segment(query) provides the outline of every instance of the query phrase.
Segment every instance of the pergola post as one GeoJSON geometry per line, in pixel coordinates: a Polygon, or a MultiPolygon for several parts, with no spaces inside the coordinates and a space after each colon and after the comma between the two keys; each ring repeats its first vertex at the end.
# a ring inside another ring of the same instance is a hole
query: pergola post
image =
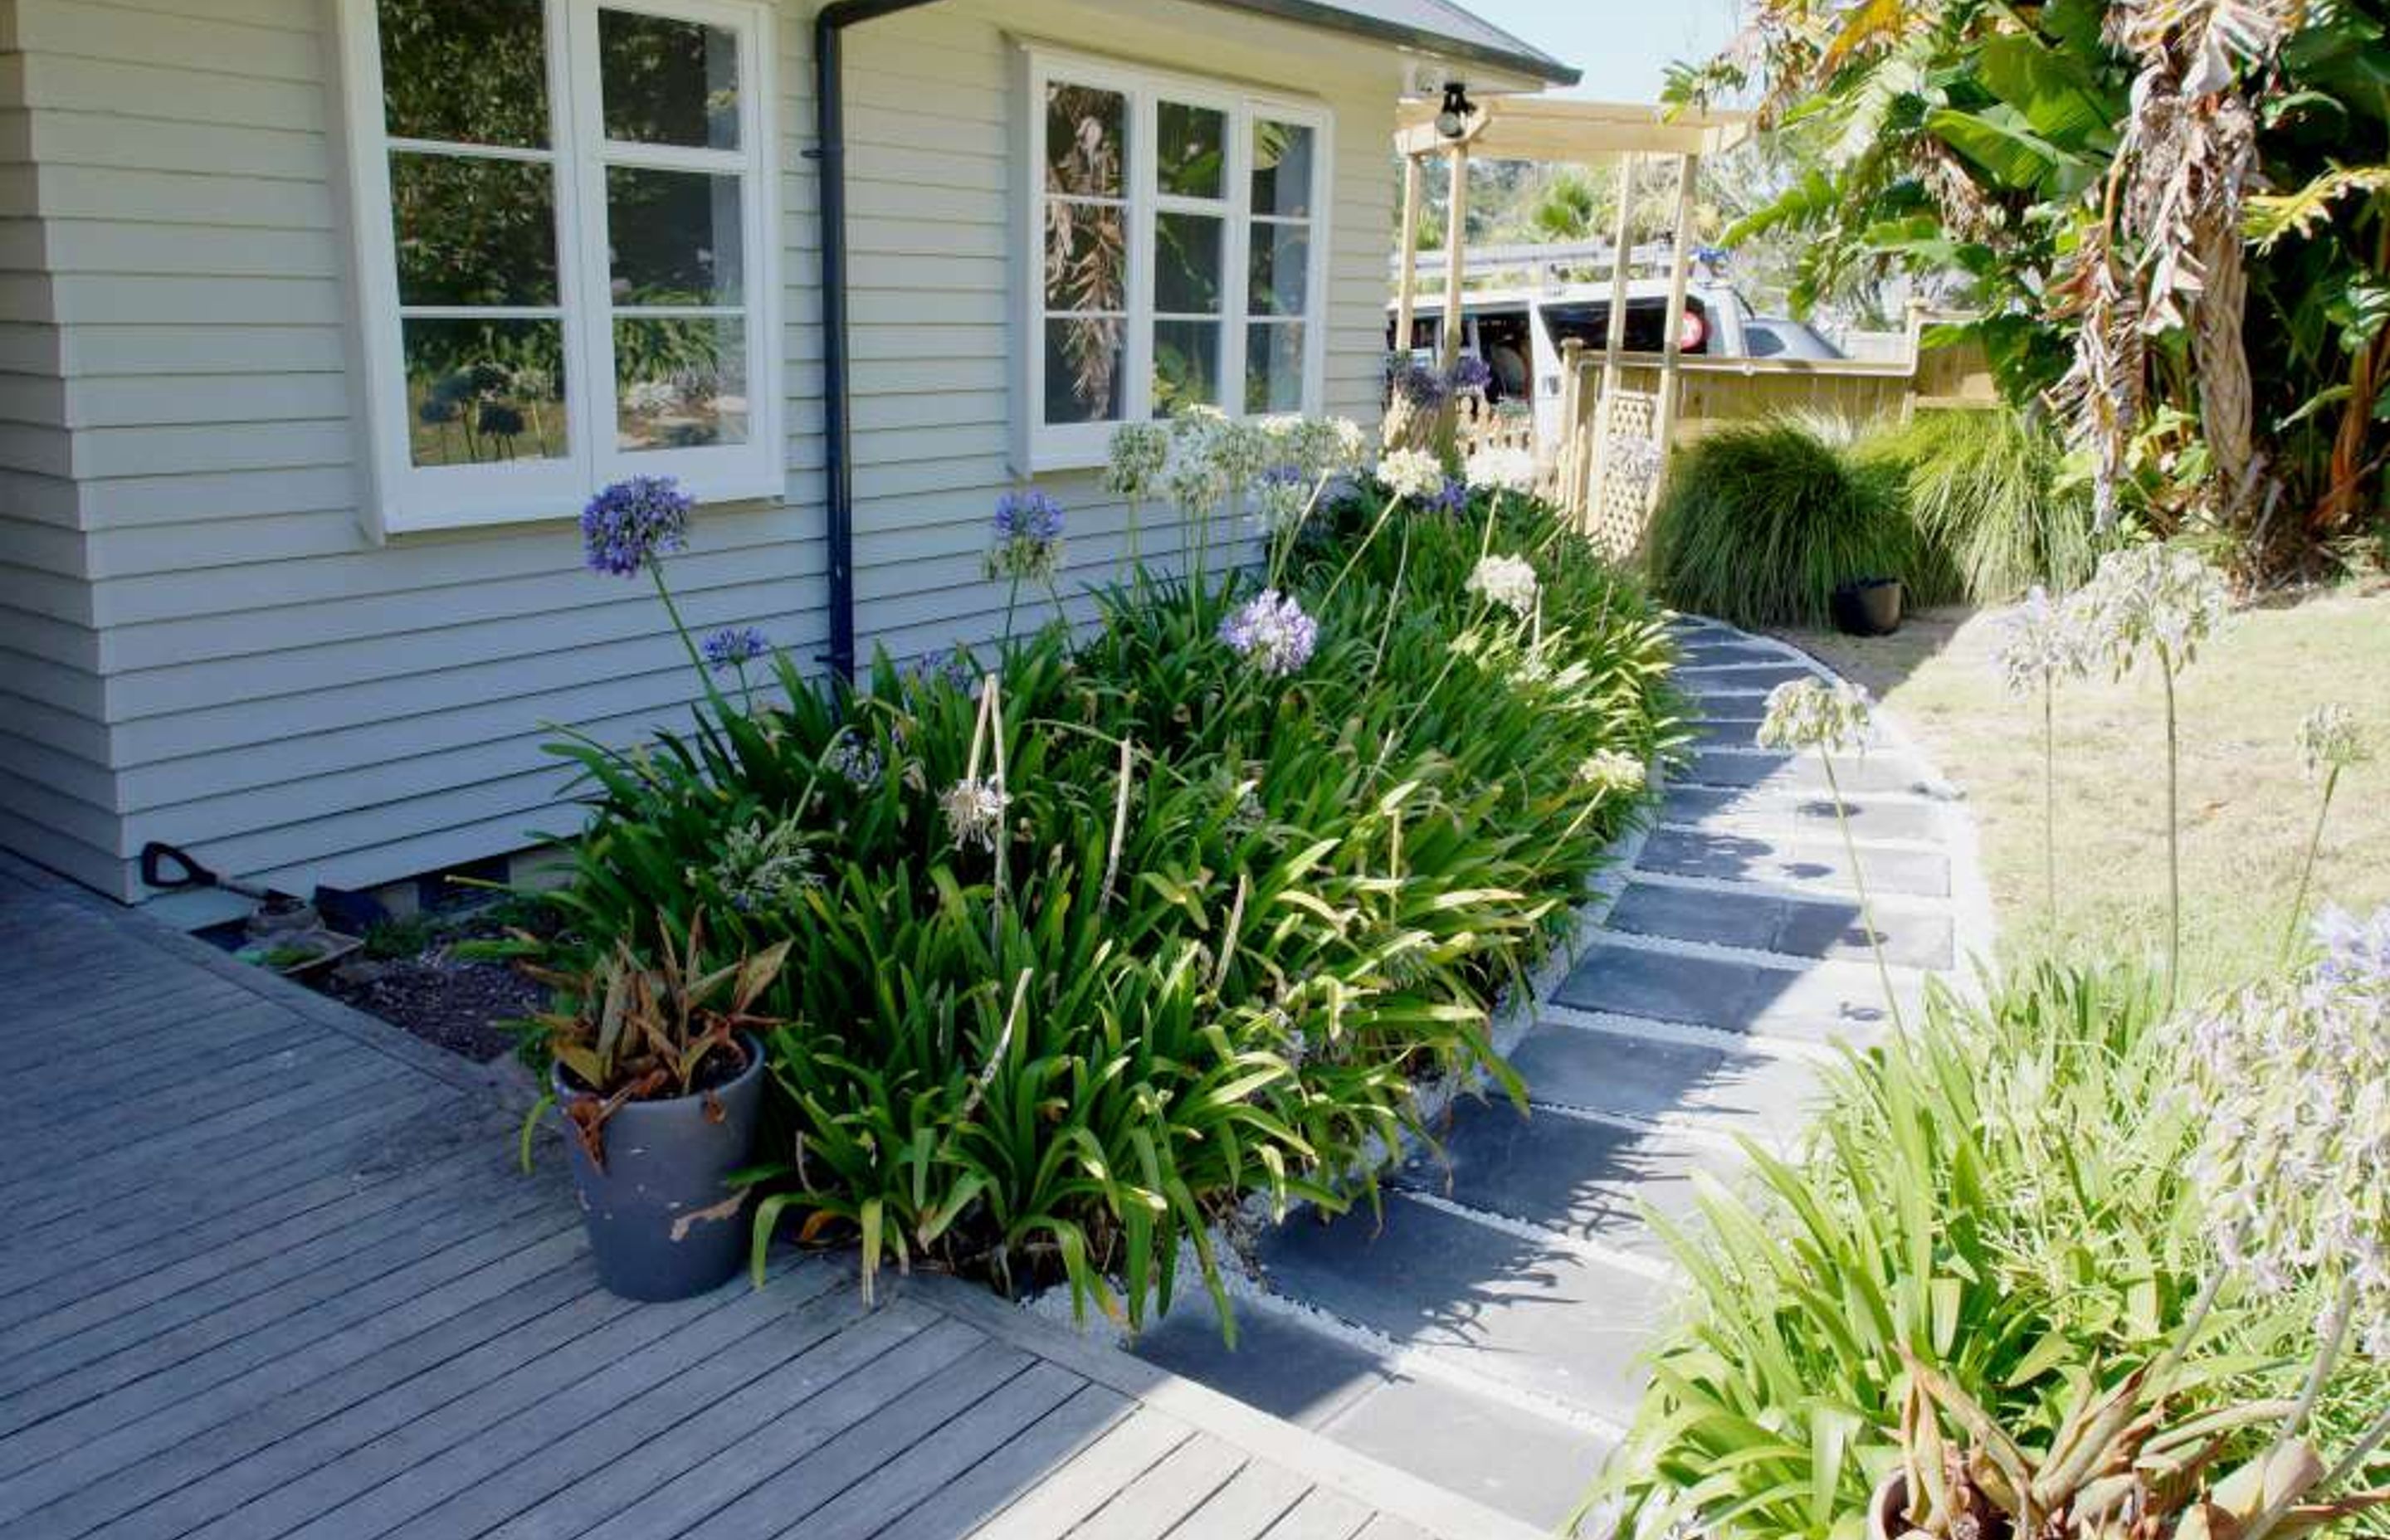
{"type": "Polygon", "coordinates": [[[1604,496],[1609,458],[1612,410],[1621,381],[1620,357],[1624,348],[1628,298],[1629,246],[1635,155],[1622,154],[1615,182],[1616,212],[1613,224],[1612,290],[1606,326],[1600,390],[1594,406],[1595,429],[1587,493],[1588,517],[1597,518],[1604,496]]]}
{"type": "Polygon", "coordinates": [[[1404,158],[1403,209],[1400,234],[1400,264],[1397,288],[1397,314],[1394,350],[1398,357],[1408,358],[1412,349],[1415,320],[1420,217],[1423,188],[1421,156],[1407,153],[1404,158]]]}
{"type": "MultiPolygon", "coordinates": [[[[1671,281],[1665,320],[1662,381],[1656,415],[1655,436],[1664,471],[1671,446],[1677,410],[1682,324],[1686,309],[1691,243],[1691,225],[1699,157],[1690,153],[1679,156],[1677,202],[1673,236],[1671,281]]],[[[1646,495],[1656,494],[1661,478],[1655,475],[1646,495]]]]}
{"type": "Polygon", "coordinates": [[[1466,140],[1454,141],[1449,149],[1449,172],[1445,302],[1440,364],[1447,376],[1458,362],[1464,335],[1462,306],[1469,153],[1466,140]]]}

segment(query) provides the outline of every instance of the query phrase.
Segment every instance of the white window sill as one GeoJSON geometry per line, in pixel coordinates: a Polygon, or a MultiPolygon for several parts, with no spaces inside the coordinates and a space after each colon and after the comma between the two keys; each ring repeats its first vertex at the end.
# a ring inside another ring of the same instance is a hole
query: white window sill
{"type": "MultiPolygon", "coordinates": [[[[600,489],[593,488],[575,500],[547,496],[415,507],[385,506],[380,511],[379,531],[389,537],[447,534],[578,521],[588,500],[600,489]]],[[[700,509],[733,505],[773,506],[787,502],[785,479],[737,478],[704,480],[682,478],[682,490],[694,498],[700,509]]]]}

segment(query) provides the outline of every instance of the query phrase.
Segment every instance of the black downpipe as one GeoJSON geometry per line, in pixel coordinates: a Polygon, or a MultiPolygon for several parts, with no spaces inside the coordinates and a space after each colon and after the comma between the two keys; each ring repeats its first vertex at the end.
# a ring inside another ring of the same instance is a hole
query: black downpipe
{"type": "Polygon", "coordinates": [[[932,4],[936,0],[834,0],[816,14],[815,34],[816,98],[817,113],[818,201],[821,223],[821,292],[824,353],[825,442],[830,617],[828,662],[837,680],[852,683],[856,671],[852,447],[850,321],[847,292],[846,163],[843,132],[843,32],[851,25],[932,4]]]}

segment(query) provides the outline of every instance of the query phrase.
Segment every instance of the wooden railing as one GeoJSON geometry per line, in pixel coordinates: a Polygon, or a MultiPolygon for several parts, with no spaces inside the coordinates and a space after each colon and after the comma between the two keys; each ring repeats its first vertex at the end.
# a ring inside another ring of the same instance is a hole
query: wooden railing
{"type": "Polygon", "coordinates": [[[1998,406],[1999,398],[1981,350],[1968,345],[1923,350],[1916,345],[1923,327],[1937,318],[1920,311],[1911,318],[1908,356],[1897,361],[1677,358],[1674,411],[1661,410],[1671,361],[1657,353],[1622,353],[1606,399],[1602,388],[1605,363],[1600,352],[1567,346],[1561,432],[1549,467],[1552,494],[1602,545],[1623,558],[1639,550],[1667,457],[1653,446],[1662,421],[1668,422],[1668,453],[1728,424],[1800,413],[1828,415],[1860,423],[1906,418],[1917,409],[1978,409],[1998,406]],[[1609,430],[1606,443],[1600,430],[1606,413],[1609,430]]]}

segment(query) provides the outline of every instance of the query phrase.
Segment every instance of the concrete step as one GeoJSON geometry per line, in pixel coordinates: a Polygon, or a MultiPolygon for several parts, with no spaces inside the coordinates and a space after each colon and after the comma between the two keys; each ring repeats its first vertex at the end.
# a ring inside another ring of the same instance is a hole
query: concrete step
{"type": "Polygon", "coordinates": [[[1399,1192],[1388,1193],[1381,1223],[1364,1207],[1328,1222],[1301,1217],[1264,1237],[1259,1254],[1270,1288],[1478,1379],[1547,1397],[1622,1430],[1630,1421],[1646,1378],[1638,1354],[1664,1320],[1672,1290],[1645,1273],[1597,1260],[1573,1246],[1468,1218],[1399,1192]]]}
{"type": "Polygon", "coordinates": [[[1731,665],[1780,663],[1788,660],[1788,654],[1780,647],[1750,640],[1728,640],[1718,636],[1695,635],[1680,642],[1678,650],[1683,666],[1697,668],[1731,665]]]}
{"type": "MultiPolygon", "coordinates": [[[[1870,960],[1872,954],[1857,899],[1799,898],[1759,892],[1726,892],[1638,881],[1627,885],[1605,918],[1609,929],[1628,933],[1818,959],[1870,960]]],[[[1892,964],[1942,969],[1954,963],[1954,923],[1947,912],[1881,903],[1872,905],[1876,938],[1892,964]]]]}
{"type": "Polygon", "coordinates": [[[1543,1528],[1553,1528],[1574,1509],[1615,1443],[1609,1433],[1534,1399],[1471,1382],[1461,1375],[1421,1377],[1397,1367],[1397,1357],[1342,1324],[1295,1303],[1239,1302],[1237,1348],[1226,1347],[1207,1296],[1198,1293],[1130,1349],[1140,1358],[1543,1528]]]}
{"type": "Polygon", "coordinates": [[[1689,694],[1698,699],[1720,695],[1737,695],[1756,692],[1763,694],[1782,684],[1797,680],[1820,678],[1816,670],[1804,664],[1789,661],[1764,663],[1751,663],[1679,670],[1675,682],[1689,694]]]}
{"type": "MultiPolygon", "coordinates": [[[[1638,860],[1638,868],[1652,872],[1803,890],[1853,891],[1855,885],[1848,854],[1830,828],[1823,838],[1779,839],[1754,833],[1703,832],[1664,827],[1651,832],[1638,860]]],[[[1859,868],[1870,892],[1946,899],[1950,893],[1949,859],[1938,852],[1860,843],[1858,847],[1859,868]]]]}
{"type": "MultiPolygon", "coordinates": [[[[1790,795],[1779,790],[1674,785],[1663,797],[1659,817],[1663,824],[1699,828],[1758,829],[1767,833],[1792,833],[1801,839],[1840,841],[1834,803],[1828,798],[1790,795]]],[[[1863,843],[1872,840],[1932,841],[1945,838],[1944,808],[1935,802],[1875,795],[1851,798],[1844,805],[1854,837],[1863,843]]]]}
{"type": "MultiPolygon", "coordinates": [[[[1715,750],[1696,754],[1692,764],[1671,777],[1673,783],[1813,795],[1827,793],[1831,787],[1823,767],[1815,754],[1758,750],[1747,740],[1731,751],[1715,750]]],[[[1895,755],[1879,752],[1873,755],[1837,758],[1832,784],[1848,797],[1887,793],[1930,794],[1934,785],[1916,764],[1895,755]]]]}
{"type": "MultiPolygon", "coordinates": [[[[1582,958],[1552,994],[1554,1003],[1576,1010],[1697,1027],[1731,1037],[1759,1037],[1821,1046],[1838,1038],[1860,1041],[1878,1035],[1891,1019],[1873,967],[1821,961],[1802,968],[1633,946],[1612,940],[1596,946],[1582,958]]],[[[1912,1009],[1922,987],[1921,978],[1895,976],[1903,1009],[1912,1009]]]]}
{"type": "Polygon", "coordinates": [[[1678,1118],[1780,1143],[1796,1132],[1818,1089],[1815,1069],[1805,1061],[1749,1049],[1683,1043],[1646,1034],[1629,1021],[1581,1024],[1547,1018],[1527,1030],[1510,1059],[1536,1100],[1644,1122],[1678,1118]]]}

